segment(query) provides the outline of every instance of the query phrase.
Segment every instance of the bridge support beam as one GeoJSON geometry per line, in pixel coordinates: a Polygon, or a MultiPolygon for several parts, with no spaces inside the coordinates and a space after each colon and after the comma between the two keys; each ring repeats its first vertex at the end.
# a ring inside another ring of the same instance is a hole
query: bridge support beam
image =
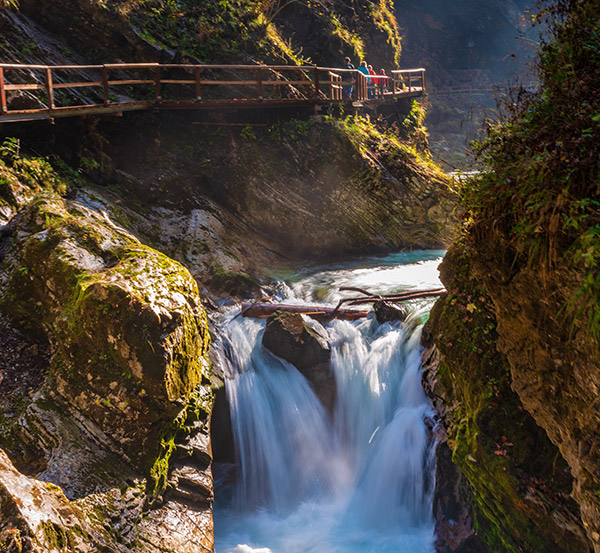
{"type": "Polygon", "coordinates": [[[155,97],[156,101],[160,101],[161,99],[161,86],[160,71],[160,67],[157,66],[155,69],[155,97]]]}
{"type": "Polygon", "coordinates": [[[108,106],[109,102],[109,98],[108,77],[108,71],[105,65],[102,68],[102,76],[103,96],[104,106],[108,106]]]}

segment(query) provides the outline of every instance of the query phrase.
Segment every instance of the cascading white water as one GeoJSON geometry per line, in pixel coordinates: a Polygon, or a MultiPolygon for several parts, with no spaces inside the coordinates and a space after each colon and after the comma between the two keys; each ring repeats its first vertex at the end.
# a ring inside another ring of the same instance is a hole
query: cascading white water
{"type": "MultiPolygon", "coordinates": [[[[333,321],[327,325],[332,348],[332,365],[338,393],[332,421],[306,380],[293,366],[269,353],[260,345],[265,322],[228,315],[222,324],[221,361],[227,372],[226,387],[238,460],[233,490],[216,488],[215,529],[216,553],[426,553],[433,551],[433,522],[431,512],[433,480],[433,448],[425,421],[432,413],[420,383],[420,317],[425,311],[421,308],[405,323],[379,325],[373,318],[359,322],[333,321]]],[[[321,271],[297,280],[290,288],[283,286],[286,301],[315,302],[315,294],[327,303],[334,303],[339,285],[362,286],[382,294],[399,288],[439,286],[436,269],[443,252],[421,252],[391,257],[386,260],[370,260],[367,266],[321,271]]]]}

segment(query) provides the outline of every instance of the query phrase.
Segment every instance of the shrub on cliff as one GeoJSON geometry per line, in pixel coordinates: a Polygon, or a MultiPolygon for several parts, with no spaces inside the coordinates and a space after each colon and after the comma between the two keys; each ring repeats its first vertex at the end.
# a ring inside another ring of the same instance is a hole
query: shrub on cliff
{"type": "Polygon", "coordinates": [[[543,11],[540,17],[551,20],[551,39],[543,41],[539,61],[540,91],[533,94],[522,92],[515,102],[507,105],[504,120],[489,125],[486,139],[475,146],[485,172],[466,183],[462,191],[462,201],[467,213],[467,234],[475,243],[494,237],[506,245],[508,256],[505,261],[515,269],[528,264],[540,266],[543,273],[561,266],[579,274],[579,283],[564,306],[563,314],[569,314],[574,326],[582,325],[596,341],[600,340],[600,183],[600,12],[598,1],[562,0],[543,11]]]}

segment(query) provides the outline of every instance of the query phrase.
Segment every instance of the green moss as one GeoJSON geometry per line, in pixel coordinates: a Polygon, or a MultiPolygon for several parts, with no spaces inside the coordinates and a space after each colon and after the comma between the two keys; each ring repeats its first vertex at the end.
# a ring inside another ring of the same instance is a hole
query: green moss
{"type": "Polygon", "coordinates": [[[519,398],[511,389],[511,375],[508,360],[496,350],[497,335],[495,318],[490,298],[471,274],[469,258],[463,246],[455,245],[447,254],[442,270],[448,277],[449,295],[436,303],[430,318],[437,345],[444,357],[437,374],[446,395],[445,402],[452,406],[448,421],[448,442],[453,452],[453,460],[464,472],[473,489],[476,525],[480,537],[493,552],[543,551],[562,552],[569,551],[569,544],[564,543],[565,537],[555,525],[548,524],[545,504],[565,501],[571,491],[572,481],[565,462],[543,432],[521,405],[519,398]]]}
{"type": "Polygon", "coordinates": [[[160,432],[161,436],[160,443],[156,452],[149,459],[148,463],[149,467],[148,471],[149,477],[147,491],[151,497],[160,495],[166,490],[169,473],[171,457],[176,448],[178,439],[180,440],[187,433],[190,422],[197,421],[207,421],[210,415],[214,401],[214,396],[210,386],[199,386],[195,390],[185,408],[170,422],[165,424],[160,432]]]}
{"type": "Polygon", "coordinates": [[[41,521],[41,527],[46,540],[46,544],[52,549],[63,550],[69,543],[65,530],[56,524],[48,521],[41,521]]]}

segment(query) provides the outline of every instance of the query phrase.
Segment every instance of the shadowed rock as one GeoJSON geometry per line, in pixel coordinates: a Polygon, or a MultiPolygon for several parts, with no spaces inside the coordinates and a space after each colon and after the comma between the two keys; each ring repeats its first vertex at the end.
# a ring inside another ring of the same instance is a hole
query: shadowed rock
{"type": "Polygon", "coordinates": [[[331,354],[326,330],[317,323],[312,322],[310,327],[301,315],[292,313],[275,313],[267,319],[267,325],[262,342],[263,346],[274,354],[295,366],[309,381],[323,405],[331,412],[333,408],[336,393],[334,377],[329,366],[331,354]]]}
{"type": "Polygon", "coordinates": [[[377,321],[381,324],[388,322],[403,321],[405,320],[408,314],[408,310],[403,306],[397,306],[385,301],[379,301],[374,304],[373,307],[377,321]]]}

